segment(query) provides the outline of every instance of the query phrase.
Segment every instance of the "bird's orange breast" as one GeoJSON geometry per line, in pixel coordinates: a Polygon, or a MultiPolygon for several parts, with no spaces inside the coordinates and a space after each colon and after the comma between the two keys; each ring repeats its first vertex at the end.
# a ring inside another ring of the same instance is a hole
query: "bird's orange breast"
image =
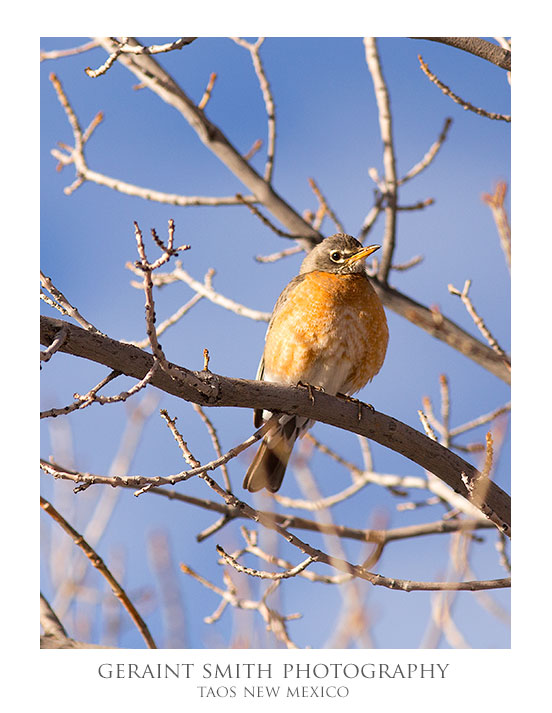
{"type": "Polygon", "coordinates": [[[361,274],[338,275],[321,271],[315,271],[308,274],[289,289],[288,293],[278,306],[267,334],[264,356],[264,379],[288,383],[304,382],[323,388],[330,393],[354,393],[360,389],[378,373],[384,361],[388,340],[388,329],[385,314],[381,303],[369,281],[361,274]]]}

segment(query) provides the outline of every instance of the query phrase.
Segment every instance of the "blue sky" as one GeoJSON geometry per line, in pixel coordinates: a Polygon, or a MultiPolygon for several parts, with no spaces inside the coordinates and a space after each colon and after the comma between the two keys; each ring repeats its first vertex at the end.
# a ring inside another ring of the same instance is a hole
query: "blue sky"
{"type": "MultiPolygon", "coordinates": [[[[281,289],[300,267],[300,255],[266,265],[252,259],[289,246],[243,207],[179,208],[147,202],[86,183],[69,197],[62,190],[73,181],[72,167],[57,173],[50,151],[59,140],[71,144],[72,134],[47,75],[56,71],[83,126],[101,109],[105,118],[86,147],[89,166],[100,173],[159,190],[192,195],[230,195],[244,188],[207,150],[179,114],[147,90],[132,90],[136,78],[117,63],[105,76],[90,80],[82,70],[104,62],[103,49],[41,64],[41,268],[92,323],[113,338],[144,338],[143,294],[129,285],[131,276],[124,263],[136,258],[133,221],[138,221],[145,235],[152,226],[163,237],[169,217],[175,219],[178,242],[193,246],[183,257],[184,267],[199,280],[211,266],[216,268],[215,290],[249,307],[270,311],[281,289]]],[[[378,47],[390,93],[399,176],[420,160],[438,136],[448,115],[454,120],[448,138],[433,164],[400,192],[402,205],[433,197],[436,203],[425,210],[399,214],[396,263],[422,253],[424,261],[410,271],[392,273],[393,286],[425,305],[434,304],[469,332],[480,337],[459,299],[450,295],[446,285],[472,279],[471,297],[501,346],[510,350],[510,280],[492,217],[480,196],[510,176],[510,125],[468,113],[445,97],[420,71],[417,56],[420,52],[433,71],[460,96],[493,112],[510,113],[509,88],[504,71],[478,58],[438,44],[401,38],[380,38],[378,47]]],[[[267,38],[261,51],[276,104],[277,130],[275,188],[298,212],[317,206],[307,178],[314,178],[349,233],[357,234],[374,196],[368,167],[382,169],[381,144],[373,89],[360,38],[267,38]]],[[[447,373],[451,389],[453,426],[499,407],[510,399],[506,384],[388,310],[391,337],[387,359],[381,373],[359,395],[376,408],[420,429],[417,411],[428,394],[438,412],[440,373],[447,373]]],[[[240,545],[239,522],[197,545],[194,536],[213,520],[211,515],[150,495],[135,498],[127,491],[119,493],[114,514],[97,548],[105,559],[123,557],[125,589],[132,594],[157,587],[146,552],[152,532],[164,530],[176,563],[183,561],[220,585],[222,570],[216,563],[215,543],[230,551],[240,545]]],[[[256,139],[267,137],[264,106],[248,53],[226,38],[199,39],[183,50],[158,58],[193,100],[200,100],[211,72],[219,74],[206,113],[240,151],[246,152],[256,139]]],[[[203,301],[161,339],[167,358],[194,370],[202,367],[204,347],[209,349],[213,372],[253,379],[262,350],[265,327],[203,301]]],[[[92,406],[67,418],[65,425],[42,423],[42,457],[54,452],[52,429],[70,429],[75,468],[107,474],[124,430],[128,406],[92,406]]],[[[419,647],[429,618],[431,595],[420,593],[407,595],[373,587],[366,598],[374,645],[382,649],[419,647]]],[[[326,606],[339,606],[339,592],[288,581],[280,594],[282,611],[303,611],[303,619],[290,623],[290,634],[298,646],[324,646],[332,631],[318,625],[326,606]]],[[[185,646],[227,646],[237,623],[228,611],[215,626],[201,622],[219,604],[216,596],[177,572],[178,592],[186,611],[185,646]]],[[[379,573],[407,579],[439,579],[447,564],[447,538],[435,536],[393,544],[376,567],[379,573]]],[[[42,408],[65,405],[103,378],[106,369],[59,354],[43,368],[42,408]]],[[[373,485],[334,513],[337,521],[365,528],[374,513],[385,512],[390,528],[439,518],[441,506],[397,513],[397,499],[373,485]]],[[[129,472],[164,475],[182,469],[180,454],[156,412],[147,422],[129,472]]],[[[454,618],[469,644],[480,649],[509,646],[509,630],[467,593],[457,595],[454,618]]],[[[69,483],[53,483],[42,475],[44,495],[65,508],[74,526],[83,530],[100,493],[94,487],[74,497],[69,483]]],[[[160,405],[177,417],[193,452],[203,462],[213,457],[210,439],[190,405],[163,396],[160,405]]],[[[240,409],[209,410],[225,450],[251,435],[251,413],[240,409]]],[[[485,579],[503,576],[492,544],[494,535],[487,531],[484,543],[473,543],[475,576],[485,579]]],[[[314,461],[319,489],[328,495],[347,485],[348,475],[319,455],[314,461]]],[[[360,465],[360,454],[355,437],[318,424],[314,434],[360,465]]],[[[421,468],[374,444],[375,467],[379,472],[422,475],[421,468]]],[[[172,285],[156,293],[157,318],[166,318],[192,294],[185,285],[172,285]]],[[[509,439],[507,435],[496,474],[497,483],[509,491],[509,439]]],[[[162,646],[165,634],[158,607],[147,614],[148,624],[162,646]]],[[[250,452],[229,465],[237,493],[250,452]]],[[[80,43],[73,38],[42,38],[41,49],[59,49],[80,43]]],[[[120,645],[141,648],[143,641],[133,627],[125,625],[120,645]]],[[[202,483],[189,482],[184,491],[210,498],[202,483]]],[[[52,582],[43,559],[43,592],[52,598],[52,582]]],[[[380,217],[371,234],[371,242],[381,242],[384,222],[380,217]]],[[[286,496],[300,493],[289,474],[285,482],[286,496]]],[[[346,555],[354,561],[360,554],[355,543],[346,543],[346,555]]],[[[252,614],[236,619],[245,632],[252,626],[252,614]]],[[[509,594],[500,591],[491,595],[507,609],[509,594]]],[[[100,640],[100,616],[96,617],[90,639],[100,640]]],[[[265,157],[262,149],[252,162],[262,172],[265,157]]],[[[334,226],[326,219],[321,231],[331,235],[334,226]]],[[[46,545],[50,523],[42,516],[46,545]]],[[[274,646],[268,636],[257,645],[274,646]]],[[[44,304],[42,313],[59,316],[44,304]]],[[[140,38],[147,44],[164,38],[140,38]]],[[[267,508],[266,497],[254,503],[267,508]]]]}

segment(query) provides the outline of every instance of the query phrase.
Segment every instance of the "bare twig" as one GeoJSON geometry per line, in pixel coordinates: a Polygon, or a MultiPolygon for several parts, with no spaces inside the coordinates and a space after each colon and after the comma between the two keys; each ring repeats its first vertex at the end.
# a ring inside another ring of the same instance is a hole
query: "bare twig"
{"type": "Polygon", "coordinates": [[[482,415],[466,423],[451,429],[450,434],[452,436],[457,436],[484,424],[497,418],[504,413],[508,413],[511,409],[510,403],[508,403],[487,414],[482,415]]]}
{"type": "MultiPolygon", "coordinates": [[[[173,485],[179,482],[187,480],[197,475],[205,479],[208,471],[214,470],[236,457],[246,449],[260,440],[268,430],[274,427],[274,417],[268,421],[250,437],[228,451],[220,457],[203,465],[194,465],[189,471],[182,471],[173,475],[166,476],[120,475],[97,475],[89,473],[84,473],[58,467],[41,459],[40,466],[43,471],[55,477],[87,485],[100,484],[109,484],[114,487],[121,486],[131,486],[135,488],[148,487],[148,488],[166,485],[173,485]]],[[[179,432],[169,424],[174,435],[179,432]]],[[[138,491],[134,494],[141,494],[142,491],[138,491]]]]}
{"type": "Polygon", "coordinates": [[[481,471],[481,477],[484,478],[489,477],[493,463],[493,442],[492,433],[489,431],[486,435],[486,456],[484,465],[481,471]]]}
{"type": "Polygon", "coordinates": [[[438,86],[445,95],[450,97],[454,102],[460,105],[465,109],[490,119],[498,120],[502,120],[506,122],[511,122],[511,116],[508,115],[490,112],[481,108],[476,107],[468,101],[464,100],[457,95],[434,74],[431,71],[420,55],[417,56],[422,70],[431,81],[438,86]]]}
{"type": "MultiPolygon", "coordinates": [[[[127,183],[119,179],[110,177],[89,168],[84,153],[84,145],[103,116],[100,111],[85,131],[81,130],[80,125],[59,80],[55,74],[51,74],[50,78],[60,102],[64,108],[73,132],[75,147],[62,146],[66,153],[54,148],[51,153],[60,162],[59,167],[75,164],[76,180],[63,191],[69,195],[85,181],[89,181],[124,194],[160,203],[182,207],[197,206],[214,206],[241,205],[244,201],[239,201],[234,195],[218,197],[204,196],[188,196],[163,192],[127,183]]],[[[247,196],[243,200],[249,202],[255,201],[255,196],[247,196]]]]}
{"type": "Polygon", "coordinates": [[[198,104],[198,108],[204,110],[211,96],[212,91],[217,77],[217,75],[214,71],[209,77],[209,81],[202,97],[198,104]]]}
{"type": "Polygon", "coordinates": [[[472,319],[493,350],[503,359],[508,369],[511,369],[510,361],[508,356],[505,351],[501,348],[486,326],[482,318],[478,315],[468,294],[471,284],[471,280],[466,280],[463,290],[461,292],[451,284],[448,285],[449,292],[460,297],[472,319]]]}
{"type": "Polygon", "coordinates": [[[84,539],[60,514],[47,500],[41,497],[40,501],[42,509],[50,515],[72,538],[76,545],[80,547],[89,559],[91,563],[104,577],[108,582],[112,589],[113,593],[119,600],[131,617],[147,644],[149,648],[156,648],[155,643],[144,621],[128,597],[126,593],[113,576],[101,558],[84,539]]]}
{"type": "Polygon", "coordinates": [[[103,379],[95,386],[82,396],[77,393],[73,394],[76,401],[69,405],[62,408],[54,408],[40,413],[40,418],[52,417],[56,417],[60,415],[65,415],[75,410],[84,408],[95,402],[97,392],[115,378],[121,375],[121,372],[113,370],[108,376],[103,379]]]}
{"type": "Polygon", "coordinates": [[[369,472],[360,474],[351,485],[336,494],[317,499],[302,499],[290,498],[276,493],[273,497],[279,503],[285,507],[308,510],[317,512],[331,507],[346,500],[361,490],[368,484],[373,482],[372,473],[369,472]]]}
{"type": "Polygon", "coordinates": [[[112,38],[113,42],[117,44],[117,48],[110,55],[104,64],[100,66],[97,70],[92,70],[89,66],[85,70],[86,74],[91,78],[95,78],[105,73],[122,54],[136,54],[152,55],[181,49],[195,40],[195,37],[182,37],[177,40],[163,45],[159,45],[143,46],[135,44],[128,44],[128,38],[124,38],[119,42],[112,38]]]}
{"type": "Polygon", "coordinates": [[[90,402],[94,401],[102,405],[112,403],[123,402],[148,385],[159,367],[159,362],[155,361],[151,368],[144,377],[129,389],[113,396],[99,396],[95,394],[90,400],[90,402]]]}
{"type": "MultiPolygon", "coordinates": [[[[266,208],[295,235],[299,236],[303,247],[310,248],[323,237],[299,216],[254,169],[228,140],[220,129],[209,121],[205,115],[185,93],[169,74],[155,61],[154,57],[141,54],[136,55],[120,54],[119,60],[153,91],[179,111],[195,130],[203,143],[218,156],[223,163],[251,190],[257,200],[261,201],[266,208]]],[[[102,45],[110,54],[118,49],[118,45],[109,37],[101,37],[100,41],[102,45]]],[[[132,38],[128,38],[127,44],[141,46],[132,38]]]]}
{"type": "MultiPolygon", "coordinates": [[[[170,273],[158,273],[152,277],[153,283],[158,286],[171,283],[177,281],[181,281],[185,283],[197,293],[212,302],[239,315],[258,321],[263,321],[268,322],[271,314],[252,309],[238,303],[233,300],[222,295],[214,290],[207,279],[203,284],[194,278],[182,268],[181,263],[177,262],[174,270],[170,273]]],[[[127,262],[126,267],[134,272],[137,272],[135,265],[127,262]]],[[[214,275],[214,270],[210,272],[210,276],[214,275]]]]}
{"type": "Polygon", "coordinates": [[[418,255],[413,257],[409,260],[404,263],[398,264],[392,264],[392,270],[397,271],[405,271],[421,263],[424,259],[422,255],[418,255]]]}
{"type": "Polygon", "coordinates": [[[228,588],[225,590],[213,584],[200,575],[187,565],[181,563],[181,568],[184,573],[190,575],[206,588],[221,596],[221,603],[215,612],[204,620],[207,624],[218,620],[228,605],[241,609],[258,611],[270,631],[290,649],[298,648],[291,640],[287,631],[286,621],[297,618],[297,614],[284,616],[267,606],[266,599],[271,592],[270,587],[260,601],[255,601],[238,597],[236,590],[229,577],[224,577],[228,588]]]}
{"type": "Polygon", "coordinates": [[[392,119],[388,89],[383,76],[375,37],[365,37],[364,41],[366,61],[372,77],[378,108],[379,123],[383,147],[383,159],[385,175],[385,182],[384,187],[386,223],[378,274],[379,282],[386,283],[390,272],[395,244],[397,191],[397,180],[392,129],[392,119]]]}
{"type": "Polygon", "coordinates": [[[376,190],[375,193],[375,199],[373,207],[366,216],[359,232],[359,240],[364,241],[370,230],[371,230],[383,208],[384,202],[384,196],[380,191],[376,190]]]}
{"type": "Polygon", "coordinates": [[[99,42],[96,40],[92,40],[82,45],[72,48],[61,50],[49,50],[51,51],[40,50],[40,61],[57,59],[82,53],[99,46],[99,42]]]}
{"type": "MultiPolygon", "coordinates": [[[[137,248],[140,259],[136,262],[136,266],[143,276],[143,287],[145,295],[145,304],[146,330],[154,358],[165,372],[173,378],[173,372],[165,356],[157,337],[157,331],[155,327],[155,306],[153,298],[153,289],[152,272],[170,259],[171,255],[176,253],[172,247],[172,240],[174,232],[174,223],[171,219],[169,222],[169,247],[165,250],[160,258],[153,263],[149,263],[146,256],[144,243],[141,231],[136,221],[134,223],[137,248]]],[[[152,233],[156,238],[156,233],[152,233]]]]}
{"type": "MultiPolygon", "coordinates": [[[[59,310],[63,314],[72,318],[86,330],[100,334],[102,333],[93,325],[84,318],[80,313],[67,299],[61,291],[57,289],[50,278],[40,271],[40,276],[41,284],[53,297],[55,302],[49,301],[50,304],[59,310]]],[[[43,293],[40,294],[42,298],[43,293]]]]}
{"type": "MultiPolygon", "coordinates": [[[[189,312],[191,308],[197,304],[204,296],[196,293],[192,298],[178,309],[175,313],[159,324],[156,328],[156,333],[158,337],[166,331],[171,326],[177,323],[183,316],[189,312]]],[[[132,344],[138,347],[143,348],[149,345],[149,339],[147,338],[139,342],[128,341],[127,343],[132,344]]],[[[208,285],[207,276],[206,276],[204,284],[208,285]]],[[[143,285],[139,285],[140,289],[143,285]]]]}
{"type": "Polygon", "coordinates": [[[276,133],[276,126],[275,107],[273,98],[269,83],[261,60],[259,50],[265,38],[261,37],[254,43],[250,43],[238,37],[231,37],[232,40],[249,51],[263,96],[267,115],[268,131],[267,156],[264,175],[264,179],[267,183],[271,183],[274,164],[276,133]]]}
{"type": "Polygon", "coordinates": [[[507,190],[507,184],[502,181],[497,184],[494,195],[486,193],[482,194],[482,199],[490,208],[498,230],[501,246],[505,255],[508,267],[511,268],[511,232],[508,217],[504,206],[504,202],[507,190]]]}
{"type": "Polygon", "coordinates": [[[421,161],[411,168],[402,178],[398,180],[397,185],[402,185],[417,175],[426,168],[427,168],[434,159],[446,139],[449,130],[452,123],[452,118],[448,117],[445,121],[443,128],[437,140],[430,148],[421,161]]]}
{"type": "Polygon", "coordinates": [[[296,239],[302,237],[300,236],[294,235],[280,229],[271,222],[252,202],[248,201],[239,193],[236,194],[236,199],[248,207],[253,214],[260,219],[262,223],[272,230],[277,235],[290,239],[296,239]]]}
{"type": "Polygon", "coordinates": [[[262,263],[269,263],[274,262],[288,256],[297,254],[303,251],[302,247],[298,245],[291,248],[288,248],[278,252],[265,256],[255,256],[255,260],[262,263]]]}
{"type": "Polygon", "coordinates": [[[40,360],[47,363],[50,359],[62,345],[67,335],[67,326],[65,323],[56,335],[54,339],[48,348],[40,352],[40,360]]]}
{"type": "Polygon", "coordinates": [[[319,202],[320,208],[325,216],[326,213],[333,221],[338,232],[346,233],[343,225],[329,205],[327,200],[313,178],[309,178],[308,181],[311,188],[319,202]]]}
{"type": "Polygon", "coordinates": [[[316,561],[316,558],[310,556],[298,565],[282,572],[270,572],[258,570],[244,566],[239,563],[220,546],[217,545],[216,550],[223,560],[239,572],[264,579],[279,580],[294,577],[301,573],[311,564],[316,561]]]}
{"type": "Polygon", "coordinates": [[[397,205],[396,208],[397,211],[409,211],[420,210],[425,208],[434,204],[434,198],[427,198],[410,205],[403,205],[401,206],[397,205]]]}
{"type": "Polygon", "coordinates": [[[188,447],[187,443],[183,438],[176,427],[176,417],[172,420],[166,409],[162,409],[160,413],[162,417],[166,422],[178,445],[186,462],[193,468],[198,468],[201,464],[192,454],[188,447]]]}
{"type": "MultiPolygon", "coordinates": [[[[222,451],[217,433],[212,422],[208,417],[200,405],[196,404],[192,404],[193,408],[198,414],[205,425],[212,441],[215,452],[218,457],[222,457],[222,451]]],[[[222,464],[221,469],[222,474],[225,485],[228,491],[232,491],[229,475],[226,464],[222,464]]]]}
{"type": "Polygon", "coordinates": [[[418,415],[426,433],[429,438],[437,442],[437,438],[432,428],[426,415],[422,410],[418,410],[418,415]]]}

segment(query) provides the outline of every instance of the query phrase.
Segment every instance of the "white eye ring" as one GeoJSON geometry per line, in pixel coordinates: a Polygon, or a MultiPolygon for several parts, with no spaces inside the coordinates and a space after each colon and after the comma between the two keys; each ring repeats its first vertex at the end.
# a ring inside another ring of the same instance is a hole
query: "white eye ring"
{"type": "Polygon", "coordinates": [[[332,251],[330,254],[330,259],[334,262],[341,262],[342,260],[342,256],[341,252],[337,251],[332,251]]]}

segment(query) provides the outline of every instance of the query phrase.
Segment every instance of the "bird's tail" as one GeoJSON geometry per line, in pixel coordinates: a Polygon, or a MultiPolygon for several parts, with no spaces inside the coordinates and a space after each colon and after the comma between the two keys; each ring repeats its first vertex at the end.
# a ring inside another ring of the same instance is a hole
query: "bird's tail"
{"type": "Polygon", "coordinates": [[[306,429],[306,419],[287,416],[272,430],[266,434],[244,478],[243,488],[251,492],[255,492],[264,488],[273,493],[280,488],[295,441],[306,429]]]}

